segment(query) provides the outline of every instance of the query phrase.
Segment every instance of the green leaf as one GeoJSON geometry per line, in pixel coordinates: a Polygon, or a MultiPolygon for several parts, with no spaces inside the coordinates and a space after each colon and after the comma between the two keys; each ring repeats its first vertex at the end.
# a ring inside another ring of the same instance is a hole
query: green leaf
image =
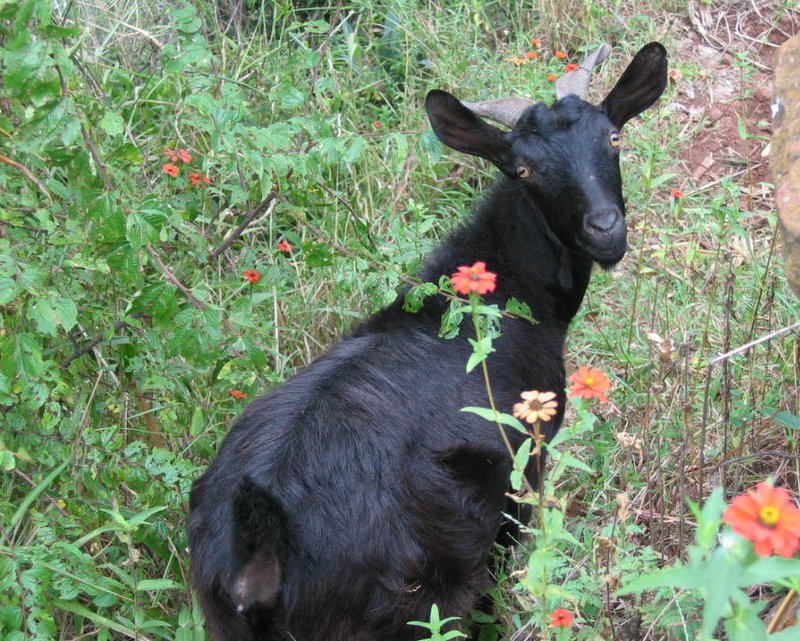
{"type": "Polygon", "coordinates": [[[739,587],[743,587],[765,583],[771,583],[783,579],[791,577],[800,576],[800,559],[796,558],[785,558],[772,556],[774,557],[760,557],[751,564],[746,567],[739,583],[739,587]]]}
{"type": "Polygon", "coordinates": [[[433,163],[437,162],[441,159],[442,153],[442,145],[436,136],[432,129],[428,128],[420,135],[419,144],[433,163]]]}
{"type": "Polygon", "coordinates": [[[0,305],[6,305],[17,297],[18,293],[16,282],[12,278],[5,276],[0,276],[0,305]]]}
{"type": "Polygon", "coordinates": [[[158,231],[147,221],[143,215],[137,212],[130,212],[126,219],[126,237],[131,246],[137,248],[158,241],[158,231]]]}
{"type": "Polygon", "coordinates": [[[12,379],[18,374],[24,377],[37,378],[41,375],[44,366],[42,358],[41,348],[37,341],[30,335],[25,333],[21,333],[12,337],[3,344],[2,358],[0,362],[0,367],[7,378],[12,379]]]}
{"type": "Polygon", "coordinates": [[[466,406],[459,411],[473,413],[491,422],[512,427],[524,434],[528,433],[523,424],[515,417],[509,414],[494,411],[490,408],[477,407],[473,406],[466,406]]]}
{"type": "Polygon", "coordinates": [[[743,567],[740,562],[737,555],[723,548],[716,548],[708,560],[707,571],[702,573],[706,589],[701,630],[703,638],[711,636],[719,621],[727,604],[737,585],[743,572],[743,567]]]}
{"type": "Polygon", "coordinates": [[[668,568],[627,581],[622,587],[614,593],[618,595],[637,594],[645,591],[663,588],[696,589],[702,585],[706,577],[688,565],[668,568]]]}
{"type": "Polygon", "coordinates": [[[39,495],[63,472],[70,463],[68,458],[55,468],[40,482],[29,492],[21,502],[8,523],[8,528],[13,529],[19,522],[39,495]]]}
{"type": "Polygon", "coordinates": [[[725,505],[723,488],[718,486],[706,500],[699,515],[696,533],[696,540],[699,547],[704,550],[709,550],[716,544],[723,510],[725,505]]]}
{"type": "Polygon", "coordinates": [[[154,591],[172,589],[178,589],[184,587],[174,581],[167,579],[145,579],[139,581],[136,586],[138,591],[154,591]]]}
{"type": "Polygon", "coordinates": [[[415,313],[421,309],[424,303],[424,299],[439,292],[438,287],[435,283],[426,282],[411,288],[406,294],[404,298],[403,307],[404,311],[415,313]]]}
{"type": "Polygon", "coordinates": [[[356,163],[359,159],[362,153],[364,146],[364,140],[360,137],[355,137],[348,148],[343,157],[343,161],[347,164],[351,165],[356,163]]]}
{"type": "Polygon", "coordinates": [[[106,132],[109,136],[116,137],[122,135],[125,130],[125,124],[123,119],[120,115],[113,111],[106,111],[100,121],[98,122],[98,126],[106,132]]]}
{"type": "Polygon", "coordinates": [[[40,298],[34,302],[28,312],[28,318],[36,324],[38,331],[46,335],[55,336],[57,333],[57,318],[54,310],[49,300],[40,298]]]}
{"type": "Polygon", "coordinates": [[[773,408],[766,408],[762,411],[771,418],[775,422],[783,426],[793,430],[800,430],[800,417],[797,416],[789,412],[781,410],[780,411],[773,408]]]}
{"type": "Polygon", "coordinates": [[[74,301],[66,298],[57,298],[52,301],[53,310],[59,323],[67,333],[77,324],[78,309],[74,301]]]}
{"type": "Polygon", "coordinates": [[[516,316],[530,321],[536,323],[535,319],[533,319],[531,310],[528,304],[520,301],[513,297],[510,297],[506,303],[506,312],[507,312],[516,316]]]}

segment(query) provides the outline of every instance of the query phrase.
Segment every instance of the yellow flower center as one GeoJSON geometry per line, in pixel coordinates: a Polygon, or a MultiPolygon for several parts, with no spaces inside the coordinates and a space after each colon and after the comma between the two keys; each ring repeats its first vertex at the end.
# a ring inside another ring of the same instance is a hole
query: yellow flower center
{"type": "Polygon", "coordinates": [[[780,517],[780,512],[775,506],[763,506],[759,512],[759,520],[761,524],[767,527],[776,527],[780,517]]]}
{"type": "Polygon", "coordinates": [[[594,382],[592,377],[586,377],[584,380],[584,385],[587,387],[592,387],[593,383],[594,382]]]}

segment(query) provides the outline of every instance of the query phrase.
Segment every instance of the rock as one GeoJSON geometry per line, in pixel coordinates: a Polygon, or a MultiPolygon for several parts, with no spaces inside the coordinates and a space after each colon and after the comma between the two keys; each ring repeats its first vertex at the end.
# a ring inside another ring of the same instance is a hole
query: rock
{"type": "Polygon", "coordinates": [[[800,295],[800,36],[794,36],[783,44],[778,52],[775,68],[775,88],[772,109],[774,133],[771,145],[770,162],[776,185],[775,198],[783,234],[787,279],[796,292],[800,295]]]}

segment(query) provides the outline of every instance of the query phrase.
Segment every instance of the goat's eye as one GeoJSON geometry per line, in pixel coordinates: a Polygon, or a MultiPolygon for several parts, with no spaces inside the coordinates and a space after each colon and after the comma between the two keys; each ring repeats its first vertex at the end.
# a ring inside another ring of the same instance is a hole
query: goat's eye
{"type": "Polygon", "coordinates": [[[618,132],[612,132],[609,137],[609,142],[612,147],[618,148],[620,145],[620,136],[618,132]]]}
{"type": "Polygon", "coordinates": [[[517,176],[521,178],[525,178],[529,177],[531,172],[529,168],[525,166],[518,166],[516,170],[516,172],[517,176]]]}

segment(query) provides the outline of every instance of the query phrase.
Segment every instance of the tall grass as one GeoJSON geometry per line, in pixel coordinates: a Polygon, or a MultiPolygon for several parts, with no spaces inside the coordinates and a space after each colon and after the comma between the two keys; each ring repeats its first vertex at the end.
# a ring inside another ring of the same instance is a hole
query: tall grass
{"type": "MultiPolygon", "coordinates": [[[[593,96],[600,97],[638,47],[655,38],[677,49],[681,3],[536,0],[530,3],[353,0],[349,2],[52,3],[30,0],[0,6],[0,189],[0,442],[2,533],[0,544],[0,634],[7,639],[203,639],[201,616],[188,588],[185,519],[189,486],[205,466],[244,402],[229,395],[234,388],[253,398],[311,361],[358,319],[393,299],[396,288],[492,180],[490,167],[443,150],[428,130],[421,105],[427,90],[440,87],[468,100],[518,93],[549,102],[555,96],[546,75],[562,71],[553,49],[565,50],[572,60],[599,41],[613,42],[616,53],[596,80],[593,96]],[[174,179],[163,172],[164,148],[188,149],[193,157],[174,179]],[[210,177],[211,186],[192,187],[186,179],[191,171],[210,177]],[[540,57],[518,66],[509,60],[534,49],[540,57]],[[261,279],[251,286],[241,277],[244,269],[258,269],[261,279]],[[282,238],[293,245],[289,254],[276,249],[282,238]]],[[[659,106],[626,131],[623,154],[631,249],[619,269],[596,273],[566,348],[569,365],[592,363],[614,378],[612,401],[592,429],[569,440],[569,452],[591,469],[558,476],[550,488],[577,545],[551,570],[582,617],[579,638],[691,638],[697,616],[665,607],[671,595],[649,602],[612,597],[615,580],[684,555],[694,522],[686,500],[703,501],[718,484],[730,495],[769,475],[797,492],[800,359],[797,332],[787,332],[740,352],[735,349],[797,321],[797,303],[783,282],[770,199],[758,195],[747,171],[711,184],[695,184],[681,158],[691,135],[677,105],[680,85],[672,83],[659,106]]],[[[531,550],[521,547],[506,568],[498,568],[497,619],[483,638],[533,635],[534,592],[521,589],[520,575],[531,568],[531,550]]],[[[689,83],[699,70],[673,53],[672,63],[689,83]]],[[[742,94],[752,80],[743,72],[742,94]]]]}

